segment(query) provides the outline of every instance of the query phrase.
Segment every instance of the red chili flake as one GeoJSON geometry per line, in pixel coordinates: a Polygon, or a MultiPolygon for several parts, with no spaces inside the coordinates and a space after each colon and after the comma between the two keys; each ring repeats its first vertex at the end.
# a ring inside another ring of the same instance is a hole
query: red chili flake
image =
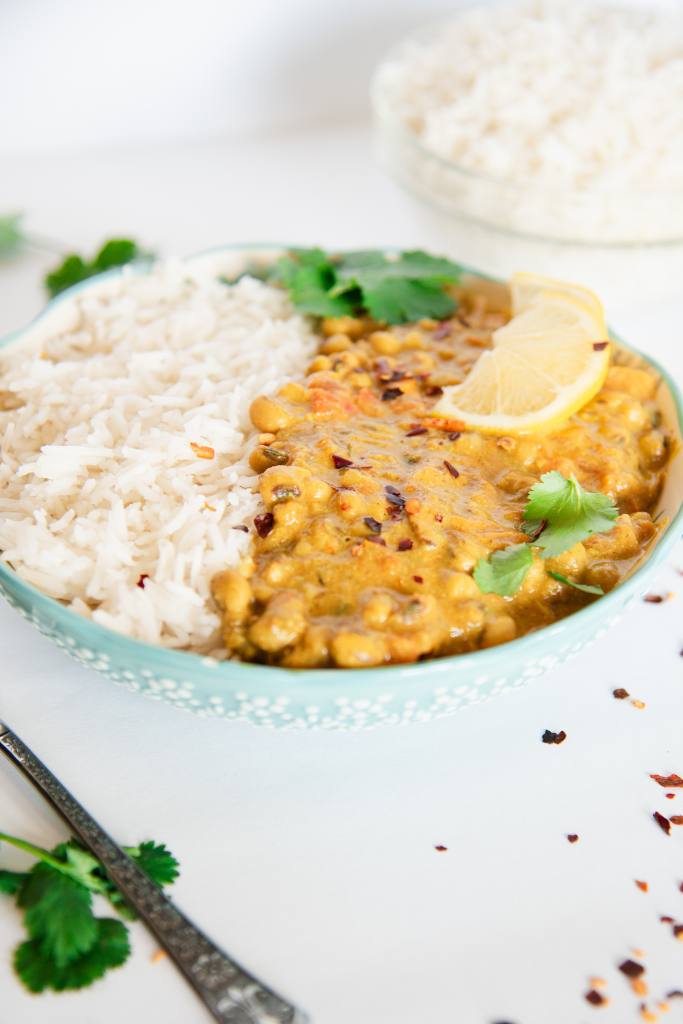
{"type": "Polygon", "coordinates": [[[590,989],[585,995],[586,1001],[595,1006],[600,1006],[606,1003],[607,1001],[605,997],[595,989],[590,989]]]}
{"type": "Polygon", "coordinates": [[[645,967],[639,963],[631,959],[627,959],[618,966],[618,968],[623,974],[629,978],[636,978],[645,973],[645,967]]]}
{"type": "Polygon", "coordinates": [[[332,454],[331,458],[335,468],[339,470],[353,466],[352,460],[346,458],[336,454],[332,454]]]}
{"type": "Polygon", "coordinates": [[[401,388],[395,387],[390,387],[392,388],[387,388],[383,391],[381,396],[381,400],[385,402],[394,400],[404,394],[401,388]]]}
{"type": "Polygon", "coordinates": [[[433,339],[440,340],[446,337],[450,334],[452,327],[452,321],[446,320],[441,322],[432,334],[433,339]]]}
{"type": "Polygon", "coordinates": [[[567,840],[572,844],[576,843],[579,839],[579,835],[577,834],[567,834],[567,840]]]}
{"type": "Polygon", "coordinates": [[[453,478],[458,478],[460,474],[458,470],[448,461],[444,459],[444,465],[447,470],[453,478]]]}
{"type": "Polygon", "coordinates": [[[663,595],[657,594],[646,594],[643,599],[645,602],[650,603],[656,604],[664,602],[665,599],[663,595]]]}
{"type": "Polygon", "coordinates": [[[435,521],[441,523],[443,520],[443,515],[440,513],[436,513],[434,517],[435,521]]]}
{"type": "Polygon", "coordinates": [[[264,538],[271,532],[274,526],[274,518],[273,513],[268,512],[257,515],[254,519],[254,524],[259,537],[264,538]]]}
{"type": "Polygon", "coordinates": [[[198,444],[194,442],[190,442],[190,447],[197,457],[200,458],[209,460],[214,458],[215,452],[213,447],[198,444]]]}
{"type": "Polygon", "coordinates": [[[649,887],[647,881],[635,880],[636,885],[642,892],[647,892],[649,887]]]}
{"type": "Polygon", "coordinates": [[[657,782],[662,787],[670,788],[683,787],[683,778],[676,774],[671,774],[667,776],[656,774],[650,774],[650,778],[657,782]]]}
{"type": "Polygon", "coordinates": [[[683,882],[681,882],[679,886],[679,891],[683,892],[683,882]]]}
{"type": "Polygon", "coordinates": [[[370,516],[366,516],[362,519],[366,525],[371,531],[372,533],[377,534],[381,533],[382,524],[374,518],[370,516]]]}
{"type": "Polygon", "coordinates": [[[249,530],[248,526],[241,524],[232,527],[233,530],[235,530],[247,533],[249,530]]]}
{"type": "Polygon", "coordinates": [[[451,441],[455,441],[461,436],[461,432],[459,431],[453,431],[448,434],[448,439],[451,441]]]}
{"type": "Polygon", "coordinates": [[[438,844],[440,845],[435,845],[434,849],[438,852],[445,852],[449,849],[444,845],[438,844]]]}
{"type": "Polygon", "coordinates": [[[443,394],[443,388],[436,385],[432,385],[427,387],[425,392],[427,396],[432,397],[437,397],[443,394]]]}
{"type": "Polygon", "coordinates": [[[417,426],[410,429],[406,434],[407,437],[417,436],[428,433],[428,428],[424,426],[417,426]]]}
{"type": "Polygon", "coordinates": [[[593,343],[593,349],[596,351],[602,351],[607,347],[608,343],[607,341],[597,342],[593,343]]]}
{"type": "Polygon", "coordinates": [[[669,820],[672,824],[678,826],[683,825],[683,815],[672,815],[669,820]]]}
{"type": "Polygon", "coordinates": [[[666,995],[666,999],[679,998],[683,998],[683,990],[670,990],[666,995]]]}
{"type": "Polygon", "coordinates": [[[672,923],[674,922],[674,918],[670,916],[666,915],[661,915],[659,919],[661,923],[672,923]]]}
{"type": "Polygon", "coordinates": [[[617,699],[622,700],[627,698],[630,696],[628,691],[623,688],[618,688],[613,690],[613,696],[617,699]]]}
{"type": "Polygon", "coordinates": [[[397,550],[402,551],[406,551],[412,549],[413,545],[412,539],[408,538],[404,538],[399,541],[397,546],[397,550]]]}
{"type": "Polygon", "coordinates": [[[530,541],[536,541],[547,525],[547,520],[544,519],[539,521],[536,527],[532,532],[528,534],[530,541]]]}
{"type": "Polygon", "coordinates": [[[676,795],[675,793],[666,793],[665,796],[668,799],[674,799],[676,795]]]}
{"type": "Polygon", "coordinates": [[[656,810],[653,814],[653,818],[664,832],[669,835],[671,831],[671,824],[668,818],[667,818],[656,810]]]}
{"type": "Polygon", "coordinates": [[[413,579],[416,583],[421,584],[425,581],[424,580],[422,576],[418,575],[413,575],[413,579]]]}
{"type": "Polygon", "coordinates": [[[405,507],[406,500],[396,488],[390,485],[385,485],[385,492],[387,499],[391,504],[401,508],[405,507]]]}
{"type": "Polygon", "coordinates": [[[136,585],[143,590],[145,586],[145,581],[150,578],[149,574],[144,573],[140,575],[136,585]]]}
{"type": "Polygon", "coordinates": [[[546,744],[560,744],[565,740],[567,735],[564,729],[557,733],[550,730],[546,729],[542,736],[542,742],[546,744]]]}

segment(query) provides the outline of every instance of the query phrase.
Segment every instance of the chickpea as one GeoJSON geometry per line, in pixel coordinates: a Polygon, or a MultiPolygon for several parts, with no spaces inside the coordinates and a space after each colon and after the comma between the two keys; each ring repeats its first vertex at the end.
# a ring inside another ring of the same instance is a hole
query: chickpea
{"type": "Polygon", "coordinates": [[[662,464],[666,458],[667,450],[664,435],[658,430],[653,430],[641,437],[640,444],[640,449],[648,465],[656,467],[662,464]]]}
{"type": "Polygon", "coordinates": [[[251,587],[247,579],[240,573],[234,570],[228,570],[216,576],[212,582],[212,590],[214,598],[224,611],[226,620],[231,623],[241,623],[247,619],[253,598],[251,587]]]}
{"type": "Polygon", "coordinates": [[[309,365],[307,369],[307,374],[313,374],[322,371],[329,371],[332,366],[332,361],[328,355],[317,355],[309,365]]]}
{"type": "Polygon", "coordinates": [[[656,531],[656,526],[648,512],[638,512],[631,515],[631,524],[635,532],[637,538],[640,544],[646,542],[652,538],[656,531]]]}
{"type": "Polygon", "coordinates": [[[351,348],[352,342],[348,335],[341,333],[331,335],[331,336],[324,341],[320,347],[320,351],[325,354],[332,354],[342,352],[351,348]]]}
{"type": "Polygon", "coordinates": [[[363,611],[363,620],[370,628],[381,629],[386,623],[393,610],[394,604],[392,597],[387,592],[375,591],[370,596],[366,602],[363,611]]]}
{"type": "Polygon", "coordinates": [[[289,500],[300,498],[306,490],[311,476],[310,471],[302,467],[290,466],[272,466],[262,473],[259,484],[260,493],[265,505],[270,508],[283,500],[282,495],[288,495],[289,500]]]}
{"type": "Polygon", "coordinates": [[[387,640],[379,634],[363,633],[348,630],[339,633],[333,637],[331,644],[331,650],[334,661],[338,666],[353,668],[367,667],[381,664],[387,660],[388,654],[387,640]]]}
{"type": "Polygon", "coordinates": [[[588,567],[584,576],[583,582],[593,585],[599,586],[606,592],[610,591],[619,581],[619,572],[618,568],[614,563],[608,562],[599,562],[588,567]]]}
{"type": "Polygon", "coordinates": [[[331,633],[330,628],[317,624],[308,626],[303,636],[282,659],[282,664],[291,667],[304,668],[328,664],[330,655],[329,649],[331,633]]]}
{"type": "Polygon", "coordinates": [[[580,579],[587,565],[587,555],[585,547],[582,543],[577,543],[571,548],[557,556],[547,559],[545,563],[548,571],[556,572],[568,577],[573,578],[580,579]]]}
{"type": "Polygon", "coordinates": [[[357,492],[350,490],[344,489],[338,491],[336,496],[337,506],[340,515],[346,520],[354,520],[364,513],[366,505],[366,498],[357,492]]]}
{"type": "Polygon", "coordinates": [[[645,401],[652,398],[656,385],[655,379],[649,372],[632,367],[612,366],[608,371],[606,380],[603,386],[603,390],[611,390],[621,392],[641,401],[645,401]]]}
{"type": "Polygon", "coordinates": [[[413,594],[402,601],[397,609],[393,612],[389,621],[392,630],[398,633],[413,632],[426,627],[432,621],[436,620],[439,615],[439,609],[435,598],[431,595],[413,594]]]}
{"type": "Polygon", "coordinates": [[[639,553],[640,544],[629,515],[620,515],[616,521],[614,528],[607,534],[596,534],[587,539],[584,543],[590,560],[595,561],[605,559],[617,559],[633,557],[639,553]]]}
{"type": "Polygon", "coordinates": [[[371,345],[375,351],[382,355],[393,355],[400,351],[401,347],[401,341],[396,335],[388,331],[375,331],[370,335],[369,340],[371,345]]]}
{"type": "Polygon", "coordinates": [[[485,612],[480,602],[476,601],[459,602],[448,614],[449,630],[451,637],[463,638],[470,640],[477,638],[483,630],[485,622],[485,612]]]}
{"type": "Polygon", "coordinates": [[[406,350],[417,350],[425,348],[425,340],[421,331],[417,330],[410,330],[404,337],[402,343],[402,348],[406,350]]]}
{"type": "Polygon", "coordinates": [[[319,478],[311,478],[307,486],[307,495],[311,503],[316,506],[324,506],[329,500],[333,493],[332,487],[324,481],[319,478]]]}
{"type": "Polygon", "coordinates": [[[515,600],[521,604],[541,598],[546,591],[548,582],[555,583],[547,574],[545,565],[540,558],[535,557],[520,588],[515,596],[515,600]]]}
{"type": "Polygon", "coordinates": [[[457,571],[468,573],[472,571],[480,558],[485,557],[488,553],[488,549],[481,543],[473,539],[461,539],[454,552],[451,567],[457,571]]]}
{"type": "Polygon", "coordinates": [[[322,322],[322,329],[325,336],[328,337],[338,334],[344,334],[353,339],[357,339],[362,335],[365,325],[363,320],[359,318],[348,316],[341,316],[339,317],[325,317],[322,322]]]}
{"type": "Polygon", "coordinates": [[[510,615],[502,614],[488,618],[485,624],[481,640],[481,646],[485,648],[495,646],[499,644],[507,642],[515,638],[517,634],[517,628],[514,620],[510,615]]]}
{"type": "Polygon", "coordinates": [[[292,560],[283,558],[279,559],[275,558],[264,567],[262,577],[265,582],[271,586],[276,586],[281,585],[289,579],[295,566],[292,560]]]}
{"type": "Polygon", "coordinates": [[[461,601],[480,596],[479,588],[473,577],[464,572],[459,572],[450,572],[445,576],[443,591],[447,599],[453,601],[461,601]]]}
{"type": "Polygon", "coordinates": [[[285,591],[276,594],[270,601],[264,613],[251,626],[248,633],[249,639],[260,649],[270,652],[276,652],[292,644],[302,635],[306,628],[306,620],[303,600],[297,594],[285,591]]]}
{"type": "Polygon", "coordinates": [[[272,433],[283,429],[292,423],[292,417],[283,407],[265,396],[260,396],[253,401],[250,407],[250,417],[255,427],[260,431],[272,433]]]}
{"type": "Polygon", "coordinates": [[[307,388],[296,382],[290,381],[283,385],[278,392],[278,396],[287,401],[297,404],[303,404],[308,400],[309,394],[307,388]]]}

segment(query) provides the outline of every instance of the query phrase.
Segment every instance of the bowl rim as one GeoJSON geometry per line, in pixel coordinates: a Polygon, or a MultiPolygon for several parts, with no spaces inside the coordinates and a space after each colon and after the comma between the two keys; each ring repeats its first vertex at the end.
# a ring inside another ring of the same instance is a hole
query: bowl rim
{"type": "MultiPolygon", "coordinates": [[[[454,171],[472,180],[512,189],[533,188],[549,196],[568,197],[590,200],[615,194],[626,199],[653,197],[661,198],[674,197],[683,197],[683,187],[662,189],[650,188],[635,189],[606,187],[602,188],[589,187],[585,189],[559,189],[524,179],[515,179],[478,171],[445,157],[426,146],[415,132],[411,131],[385,100],[381,79],[388,65],[392,63],[410,46],[431,41],[442,30],[456,23],[461,15],[471,10],[504,6],[509,0],[495,0],[491,3],[484,0],[465,0],[456,10],[449,15],[423,23],[419,28],[404,35],[385,51],[375,66],[370,79],[369,93],[372,109],[379,120],[395,131],[424,157],[450,171],[454,171]]],[[[631,245],[670,245],[680,244],[681,239],[663,239],[662,241],[627,243],[623,242],[603,243],[608,247],[627,247],[631,245]]],[[[631,12],[639,10],[629,3],[610,3],[607,9],[631,12]]],[[[593,246],[598,243],[577,241],[570,244],[593,246]]],[[[683,17],[679,18],[683,28],[683,17]]]]}
{"type": "MultiPolygon", "coordinates": [[[[545,648],[548,640],[560,636],[574,624],[586,623],[590,618],[608,618],[609,610],[616,611],[628,597],[638,592],[642,581],[673,547],[683,531],[683,506],[682,502],[667,526],[638,566],[623,582],[598,600],[545,627],[491,648],[427,659],[423,661],[358,668],[292,668],[229,660],[218,660],[199,653],[171,648],[130,637],[81,615],[26,581],[0,557],[0,583],[5,583],[9,591],[17,593],[26,604],[41,606],[53,616],[73,624],[76,634],[86,629],[106,647],[113,644],[136,663],[154,661],[159,669],[181,675],[200,666],[211,670],[216,680],[222,675],[226,682],[248,685],[264,679],[286,683],[292,692],[299,690],[312,698],[321,697],[320,686],[344,678],[346,692],[363,691],[363,683],[371,677],[376,681],[379,677],[392,685],[412,682],[416,676],[431,676],[463,671],[468,667],[483,676],[500,661],[501,654],[519,662],[538,648],[545,648]]],[[[0,338],[0,350],[24,339],[58,307],[84,292],[96,289],[108,280],[150,270],[148,261],[109,270],[72,286],[54,298],[26,325],[0,338]]],[[[679,433],[683,436],[683,397],[675,381],[657,361],[624,341],[611,330],[610,335],[622,347],[648,364],[657,374],[668,390],[675,409],[679,433]]],[[[191,263],[210,256],[256,252],[272,253],[293,248],[292,244],[257,242],[219,245],[194,252],[181,259],[180,263],[191,263]]],[[[459,264],[466,274],[501,283],[500,279],[465,264],[459,264]]],[[[394,246],[380,247],[385,252],[396,251],[394,246]]]]}

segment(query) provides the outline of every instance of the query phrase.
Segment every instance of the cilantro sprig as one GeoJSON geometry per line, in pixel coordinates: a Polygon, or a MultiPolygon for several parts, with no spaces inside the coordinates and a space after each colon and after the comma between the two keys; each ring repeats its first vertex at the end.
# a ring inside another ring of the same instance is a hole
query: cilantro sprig
{"type": "MultiPolygon", "coordinates": [[[[85,987],[126,961],[130,953],[128,930],[123,921],[108,917],[96,917],[93,911],[93,896],[104,897],[121,917],[134,920],[135,914],[106,875],[98,860],[73,839],[48,851],[18,838],[0,833],[0,839],[37,858],[37,862],[26,872],[0,870],[0,892],[15,898],[16,904],[24,912],[24,923],[28,938],[15,949],[14,968],[24,985],[35,994],[48,989],[60,991],[85,987]]],[[[178,862],[164,845],[149,841],[124,850],[159,887],[171,884],[178,875],[178,862]]]]}
{"type": "MultiPolygon", "coordinates": [[[[478,561],[473,576],[482,592],[511,596],[521,587],[533,562],[533,548],[539,548],[542,560],[555,557],[596,533],[610,532],[619,513],[611,498],[599,492],[587,492],[574,476],[567,478],[555,470],[543,475],[538,483],[531,488],[523,514],[522,531],[530,538],[530,542],[512,545],[478,561]]],[[[582,592],[598,596],[604,594],[600,587],[576,582],[558,573],[549,571],[551,577],[582,592]]]]}
{"type": "Polygon", "coordinates": [[[458,281],[462,272],[460,266],[447,259],[433,256],[421,251],[405,251],[392,256],[376,250],[360,251],[331,255],[318,248],[292,250],[278,261],[270,278],[281,284],[289,291],[292,302],[302,312],[318,316],[356,315],[365,312],[378,321],[392,324],[427,318],[444,319],[456,309],[456,300],[445,291],[447,286],[458,281]]]}
{"type": "Polygon", "coordinates": [[[142,250],[134,240],[114,238],[105,242],[92,259],[86,259],[77,254],[68,254],[60,264],[45,276],[44,283],[50,297],[54,297],[73,285],[112,268],[119,267],[140,259],[150,259],[152,254],[142,250]]]}
{"type": "Polygon", "coordinates": [[[0,216],[0,259],[8,258],[12,256],[21,248],[25,241],[25,236],[22,224],[23,215],[19,213],[0,216]]]}

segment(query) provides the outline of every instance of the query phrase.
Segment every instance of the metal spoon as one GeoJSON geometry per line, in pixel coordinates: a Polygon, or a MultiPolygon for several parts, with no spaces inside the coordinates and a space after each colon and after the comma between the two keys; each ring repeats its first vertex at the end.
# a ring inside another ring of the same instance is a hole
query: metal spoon
{"type": "Polygon", "coordinates": [[[17,735],[0,720],[0,749],[28,778],[64,819],[78,838],[100,861],[106,873],[172,959],[215,1019],[223,1024],[307,1024],[308,1017],[254,977],[217,947],[179,911],[163,893],[123,851],[17,735]]]}

